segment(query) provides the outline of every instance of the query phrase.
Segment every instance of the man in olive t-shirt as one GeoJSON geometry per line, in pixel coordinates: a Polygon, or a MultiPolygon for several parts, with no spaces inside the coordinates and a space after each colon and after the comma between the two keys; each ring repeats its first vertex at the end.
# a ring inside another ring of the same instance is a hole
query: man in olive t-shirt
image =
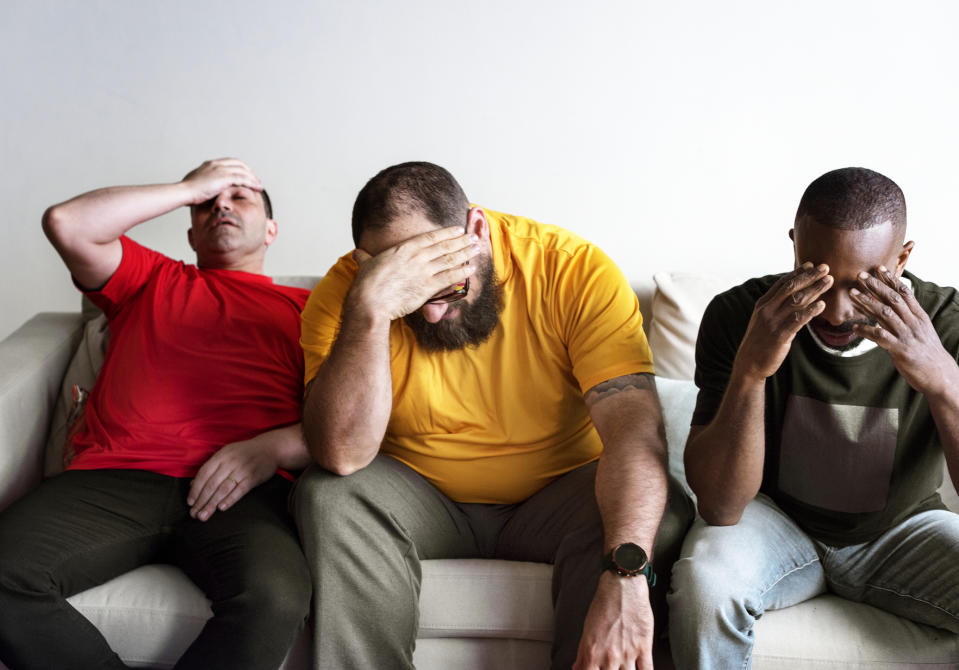
{"type": "Polygon", "coordinates": [[[790,273],[751,280],[714,298],[704,314],[697,344],[696,382],[700,390],[685,453],[687,479],[697,495],[700,515],[686,539],[680,561],[675,565],[670,603],[670,637],[678,669],[750,667],[754,625],[765,609],[787,607],[829,590],[845,598],[865,602],[919,622],[959,632],[959,516],[945,509],[936,491],[943,478],[942,453],[952,472],[959,473],[959,304],[956,291],[922,281],[904,269],[915,243],[905,241],[906,210],[902,192],[890,179],[862,167],[831,171],[811,183],[802,197],[792,232],[796,268],[790,273]]]}

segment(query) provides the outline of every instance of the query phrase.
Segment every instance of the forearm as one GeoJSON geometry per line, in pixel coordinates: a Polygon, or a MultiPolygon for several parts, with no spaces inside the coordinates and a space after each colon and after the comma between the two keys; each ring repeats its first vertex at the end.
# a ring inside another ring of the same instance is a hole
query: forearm
{"type": "Polygon", "coordinates": [[[182,183],[139,186],[122,186],[100,189],[83,194],[47,209],[43,216],[43,230],[81,286],[92,289],[101,287],[118,267],[122,254],[119,238],[135,225],[164,214],[190,202],[189,189],[182,183]]]}
{"type": "Polygon", "coordinates": [[[656,535],[665,507],[667,495],[666,453],[665,444],[659,438],[644,443],[635,433],[605,446],[598,466],[596,482],[596,497],[604,528],[604,553],[625,542],[632,542],[642,546],[651,558],[656,535]]]}
{"type": "Polygon", "coordinates": [[[189,189],[181,182],[166,184],[109,187],[88,192],[49,208],[44,215],[44,225],[49,235],[53,232],[63,239],[82,238],[83,241],[95,244],[104,244],[117,239],[136,225],[169,212],[192,202],[189,189]]]}
{"type": "Polygon", "coordinates": [[[329,355],[310,384],[305,403],[303,424],[307,445],[314,460],[329,471],[344,475],[366,466],[375,457],[384,436],[392,407],[392,386],[389,356],[389,320],[372,315],[354,305],[348,296],[339,333],[329,355]]]}
{"type": "Polygon", "coordinates": [[[634,542],[650,553],[666,503],[667,488],[665,432],[653,376],[649,374],[634,374],[611,379],[592,388],[585,396],[591,417],[603,444],[603,452],[599,461],[595,488],[597,502],[603,523],[606,551],[625,542],[634,542]]]}
{"type": "Polygon", "coordinates": [[[274,456],[277,468],[287,470],[302,470],[310,464],[311,460],[303,434],[302,423],[298,423],[269,431],[259,436],[267,441],[274,456]]]}
{"type": "Polygon", "coordinates": [[[684,459],[687,480],[697,496],[699,512],[706,522],[712,525],[731,525],[737,523],[745,507],[757,494],[761,485],[765,454],[765,379],[748,379],[733,372],[716,416],[706,427],[693,427],[685,448],[684,459]]]}

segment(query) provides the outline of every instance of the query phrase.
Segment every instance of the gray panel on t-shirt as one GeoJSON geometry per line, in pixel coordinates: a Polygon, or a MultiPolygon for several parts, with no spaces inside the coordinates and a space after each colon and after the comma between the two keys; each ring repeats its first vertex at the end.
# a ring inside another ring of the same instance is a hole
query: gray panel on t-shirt
{"type": "Polygon", "coordinates": [[[874,512],[883,509],[886,505],[895,456],[899,422],[898,409],[828,404],[808,397],[790,396],[787,401],[782,434],[778,484],[781,491],[804,503],[839,512],[854,513],[874,512]]]}

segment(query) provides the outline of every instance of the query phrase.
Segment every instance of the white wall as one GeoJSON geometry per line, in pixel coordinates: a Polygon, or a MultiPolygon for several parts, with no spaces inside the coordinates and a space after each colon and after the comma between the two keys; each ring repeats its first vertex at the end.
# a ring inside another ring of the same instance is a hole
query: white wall
{"type": "MultiPolygon", "coordinates": [[[[758,0],[657,3],[633,0],[456,2],[452,0],[284,2],[252,1],[6,0],[0,7],[0,194],[4,243],[0,249],[0,338],[38,310],[76,310],[79,298],[38,225],[45,206],[98,186],[176,180],[206,157],[240,156],[256,170],[272,193],[282,234],[267,256],[270,273],[322,273],[350,247],[349,218],[354,193],[380,168],[403,160],[426,159],[448,166],[476,202],[565,226],[602,245],[630,276],[646,276],[657,270],[779,271],[792,264],[787,232],[799,197],[809,181],[828,169],[855,164],[883,171],[903,186],[910,208],[911,236],[918,241],[910,268],[939,283],[959,283],[953,258],[959,237],[953,198],[959,191],[959,42],[956,38],[959,3],[943,1],[839,0],[774,3],[758,0]]],[[[184,211],[136,229],[133,237],[174,257],[190,258],[184,211]]]]}

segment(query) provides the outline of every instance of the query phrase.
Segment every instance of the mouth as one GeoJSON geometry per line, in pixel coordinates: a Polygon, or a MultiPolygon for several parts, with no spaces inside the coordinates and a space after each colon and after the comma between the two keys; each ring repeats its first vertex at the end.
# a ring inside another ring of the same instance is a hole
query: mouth
{"type": "Polygon", "coordinates": [[[227,215],[223,215],[221,214],[213,220],[209,227],[216,228],[225,225],[236,227],[240,227],[238,221],[234,218],[227,215]]]}
{"type": "Polygon", "coordinates": [[[460,307],[449,307],[446,312],[442,315],[441,320],[445,320],[454,319],[458,317],[460,312],[460,307]]]}
{"type": "Polygon", "coordinates": [[[852,329],[852,322],[837,327],[818,323],[812,324],[817,336],[827,345],[833,348],[840,349],[847,346],[860,337],[852,329]]]}

